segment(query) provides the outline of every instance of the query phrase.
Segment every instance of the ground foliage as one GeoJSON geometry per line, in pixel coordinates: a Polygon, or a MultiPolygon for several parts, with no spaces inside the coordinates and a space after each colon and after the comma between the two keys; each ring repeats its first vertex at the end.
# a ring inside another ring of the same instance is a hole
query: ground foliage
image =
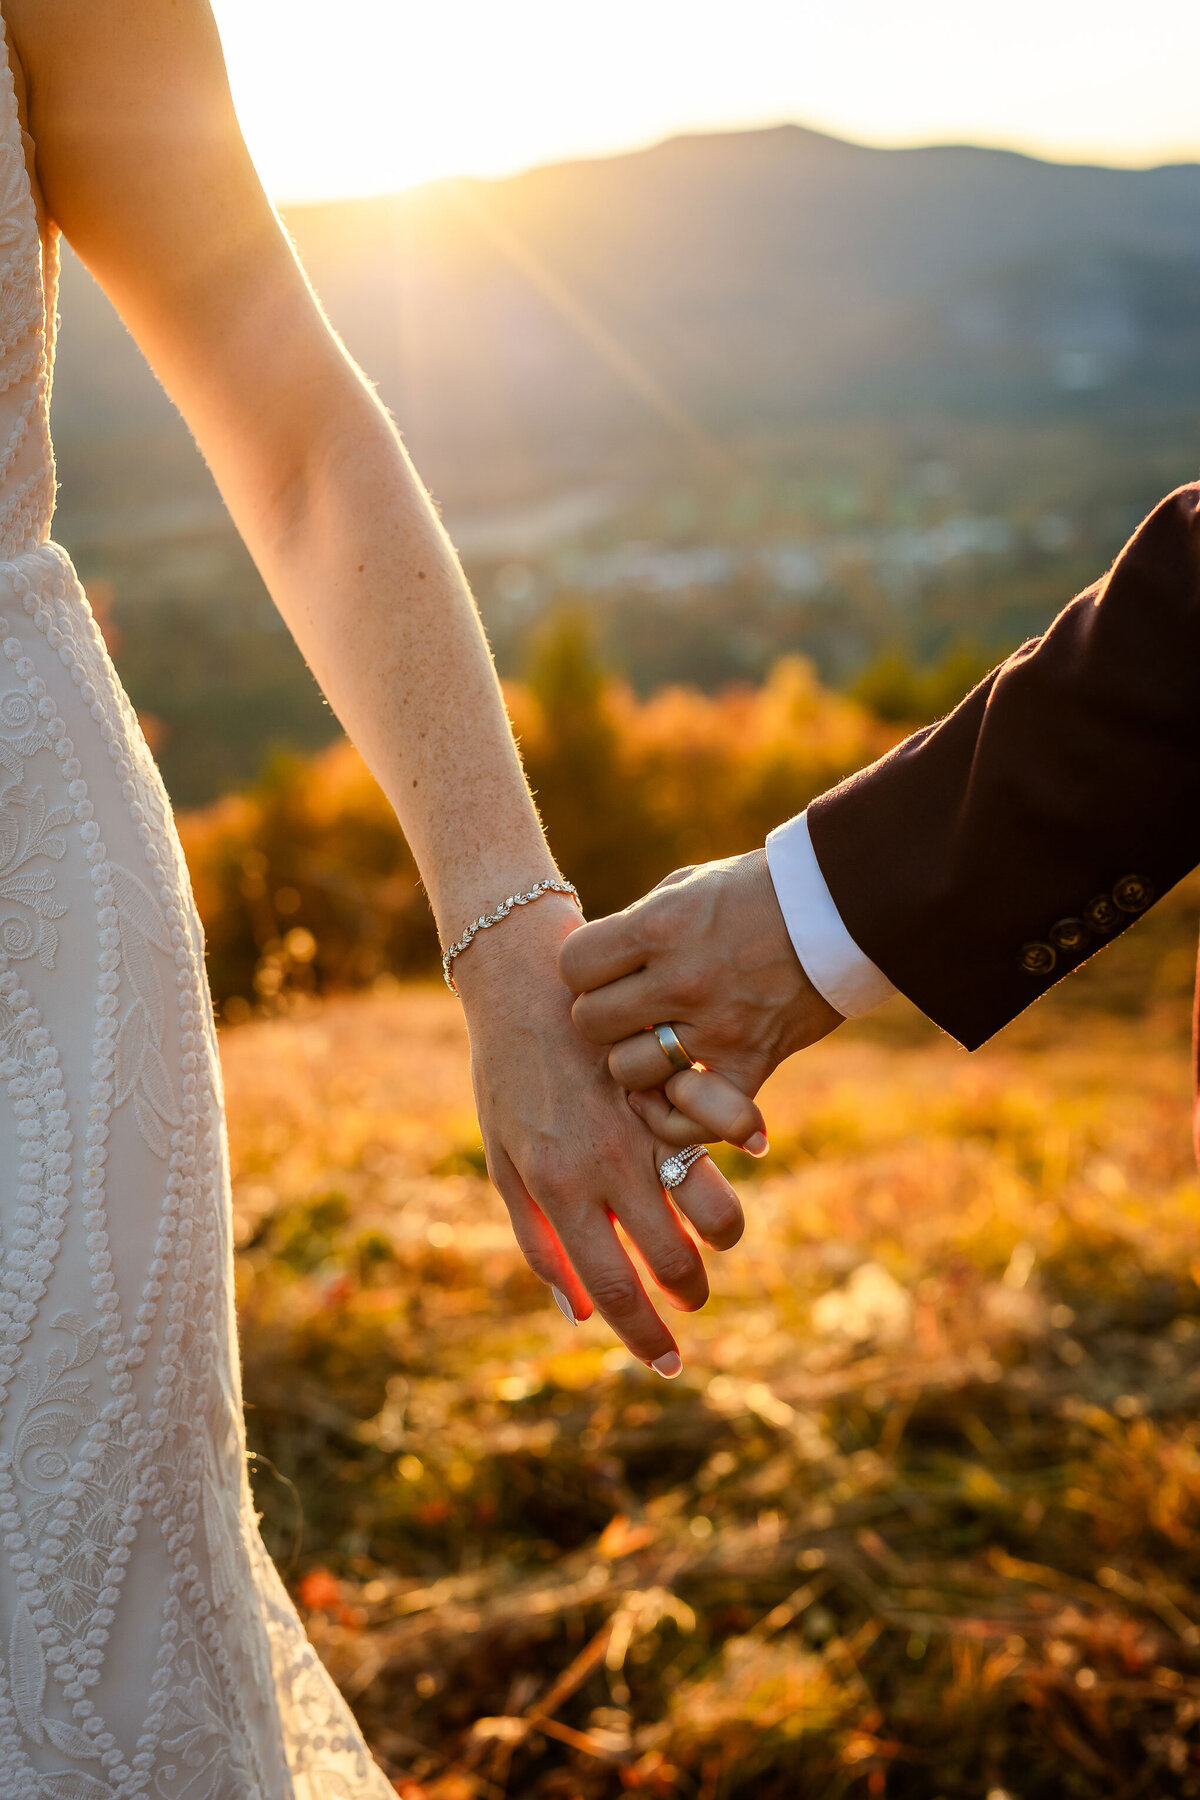
{"type": "Polygon", "coordinates": [[[1200,1187],[1190,1158],[1183,921],[1198,896],[1183,895],[973,1058],[898,1003],[792,1061],[765,1090],[774,1151],[762,1167],[732,1156],[750,1223],[742,1246],[712,1263],[713,1301],[678,1324],[686,1373],[667,1385],[629,1360],[594,1322],[573,1333],[523,1266],[482,1172],[460,1017],[448,995],[418,985],[309,1004],[226,1032],[248,1419],[265,1530],[318,1644],[407,1800],[612,1800],[629,1793],[694,1800],[1055,1799],[1200,1795],[1200,1187]]]}

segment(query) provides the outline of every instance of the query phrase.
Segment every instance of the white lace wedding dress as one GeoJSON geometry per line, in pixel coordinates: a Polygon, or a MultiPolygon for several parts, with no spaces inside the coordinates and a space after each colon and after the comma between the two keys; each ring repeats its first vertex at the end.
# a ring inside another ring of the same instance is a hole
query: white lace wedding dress
{"type": "Polygon", "coordinates": [[[66,554],[48,538],[56,484],[47,422],[56,296],[56,249],[41,240],[8,60],[0,72],[0,1800],[379,1800],[393,1794],[309,1643],[260,1541],[247,1483],[231,1278],[230,1208],[219,1069],[198,923],[167,797],[66,554]]]}

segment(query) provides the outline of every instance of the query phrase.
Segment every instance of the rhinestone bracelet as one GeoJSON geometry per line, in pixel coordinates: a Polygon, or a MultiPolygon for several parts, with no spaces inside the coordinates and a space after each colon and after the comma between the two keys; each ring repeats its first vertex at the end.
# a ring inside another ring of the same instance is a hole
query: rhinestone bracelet
{"type": "Polygon", "coordinates": [[[550,892],[570,894],[579,905],[578,891],[573,884],[561,878],[542,880],[523,893],[508,896],[489,915],[482,915],[468,926],[460,940],[444,951],[442,961],[444,979],[451,992],[457,995],[458,991],[452,972],[452,963],[470,944],[478,932],[493,926],[504,919],[515,907],[528,905],[550,892]]]}

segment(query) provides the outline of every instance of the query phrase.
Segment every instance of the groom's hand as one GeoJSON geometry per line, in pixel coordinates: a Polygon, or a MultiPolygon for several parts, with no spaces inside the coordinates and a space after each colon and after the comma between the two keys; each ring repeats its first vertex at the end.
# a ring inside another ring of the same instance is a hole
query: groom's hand
{"type": "Polygon", "coordinates": [[[560,951],[560,973],[576,997],[572,1015],[579,1032],[593,1043],[611,1046],[608,1066],[654,1133],[675,1144],[695,1141],[698,1126],[706,1139],[725,1138],[760,1153],[766,1147],[762,1117],[751,1098],[782,1059],[828,1034],[844,1020],[809,981],[794,949],[774,891],[764,851],[679,871],[623,912],[580,927],[565,940],[560,951]],[[648,1027],[670,1022],[691,1061],[705,1066],[674,1073],[663,1049],[648,1027]]]}

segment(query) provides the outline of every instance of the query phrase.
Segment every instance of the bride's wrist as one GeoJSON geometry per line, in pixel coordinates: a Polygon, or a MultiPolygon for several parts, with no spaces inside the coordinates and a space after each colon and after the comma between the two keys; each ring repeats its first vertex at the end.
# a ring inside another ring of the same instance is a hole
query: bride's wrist
{"type": "Polygon", "coordinates": [[[564,939],[584,921],[581,911],[572,895],[549,890],[532,903],[516,907],[497,923],[478,932],[450,966],[459,995],[469,1012],[475,1003],[490,1005],[498,998],[513,999],[518,989],[544,986],[569,1005],[570,995],[557,973],[557,953],[564,939]]]}

